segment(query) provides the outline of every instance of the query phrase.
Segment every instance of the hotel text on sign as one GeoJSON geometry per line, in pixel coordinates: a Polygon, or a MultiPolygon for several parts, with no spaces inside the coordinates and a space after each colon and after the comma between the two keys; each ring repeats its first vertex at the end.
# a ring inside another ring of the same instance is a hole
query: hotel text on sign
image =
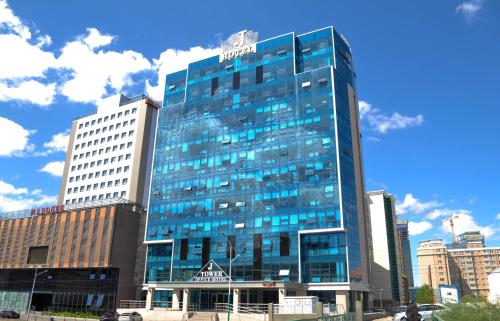
{"type": "Polygon", "coordinates": [[[224,283],[229,282],[229,278],[227,274],[211,259],[210,259],[208,263],[193,277],[192,281],[199,283],[224,283]]]}

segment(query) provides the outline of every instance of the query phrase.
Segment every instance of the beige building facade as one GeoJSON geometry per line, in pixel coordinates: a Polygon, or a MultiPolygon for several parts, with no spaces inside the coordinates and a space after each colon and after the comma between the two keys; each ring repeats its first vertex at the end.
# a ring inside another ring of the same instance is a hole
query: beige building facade
{"type": "Polygon", "coordinates": [[[417,252],[420,279],[422,285],[427,284],[432,286],[436,290],[440,284],[455,285],[459,287],[463,295],[471,294],[475,295],[488,296],[490,292],[488,281],[488,275],[500,267],[500,247],[484,247],[484,237],[478,232],[470,232],[459,235],[456,243],[447,245],[441,240],[430,240],[420,242],[417,252]]]}

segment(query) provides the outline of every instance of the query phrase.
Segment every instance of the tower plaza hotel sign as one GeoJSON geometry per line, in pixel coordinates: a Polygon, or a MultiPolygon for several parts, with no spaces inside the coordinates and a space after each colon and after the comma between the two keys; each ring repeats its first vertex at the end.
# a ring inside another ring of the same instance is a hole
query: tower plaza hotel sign
{"type": "Polygon", "coordinates": [[[225,283],[229,281],[229,277],[211,258],[208,263],[193,277],[192,282],[199,283],[225,283]]]}
{"type": "Polygon", "coordinates": [[[223,51],[220,57],[220,62],[230,60],[237,57],[251,53],[256,53],[256,44],[258,37],[258,33],[253,31],[248,30],[244,30],[233,34],[222,44],[223,51]]]}

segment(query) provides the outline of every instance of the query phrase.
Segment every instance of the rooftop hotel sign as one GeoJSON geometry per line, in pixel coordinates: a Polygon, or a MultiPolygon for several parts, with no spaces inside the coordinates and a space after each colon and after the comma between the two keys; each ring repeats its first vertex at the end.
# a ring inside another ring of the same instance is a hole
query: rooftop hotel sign
{"type": "Polygon", "coordinates": [[[208,263],[193,277],[192,281],[198,283],[224,283],[229,282],[229,278],[225,272],[211,259],[210,259],[208,263]]]}
{"type": "Polygon", "coordinates": [[[49,214],[60,213],[64,211],[64,205],[58,205],[56,206],[47,207],[43,208],[39,208],[31,209],[31,215],[42,215],[49,214]]]}
{"type": "Polygon", "coordinates": [[[256,45],[258,37],[258,33],[253,31],[248,30],[244,30],[233,34],[222,44],[223,48],[223,51],[220,57],[220,62],[230,60],[237,57],[251,53],[256,53],[256,45]]]}

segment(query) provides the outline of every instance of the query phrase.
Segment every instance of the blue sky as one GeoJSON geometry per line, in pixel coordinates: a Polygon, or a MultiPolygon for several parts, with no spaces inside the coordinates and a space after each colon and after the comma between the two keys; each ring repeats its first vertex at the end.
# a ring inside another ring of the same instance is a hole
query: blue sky
{"type": "Polygon", "coordinates": [[[92,113],[99,98],[120,91],[133,95],[145,92],[160,98],[163,75],[184,66],[190,61],[216,54],[221,40],[241,29],[258,30],[260,40],[292,31],[301,33],[331,25],[344,34],[351,44],[357,73],[364,142],[364,165],[368,190],[385,189],[397,197],[400,217],[411,221],[412,245],[414,249],[419,240],[440,237],[450,240],[449,228],[441,221],[447,216],[458,212],[457,227],[459,231],[478,229],[487,234],[487,245],[500,246],[500,124],[500,2],[492,0],[350,1],[176,1],[74,1],[60,0],[44,1],[30,0],[5,2],[0,0],[0,212],[54,203],[58,194],[67,133],[73,118],[92,113]]]}

